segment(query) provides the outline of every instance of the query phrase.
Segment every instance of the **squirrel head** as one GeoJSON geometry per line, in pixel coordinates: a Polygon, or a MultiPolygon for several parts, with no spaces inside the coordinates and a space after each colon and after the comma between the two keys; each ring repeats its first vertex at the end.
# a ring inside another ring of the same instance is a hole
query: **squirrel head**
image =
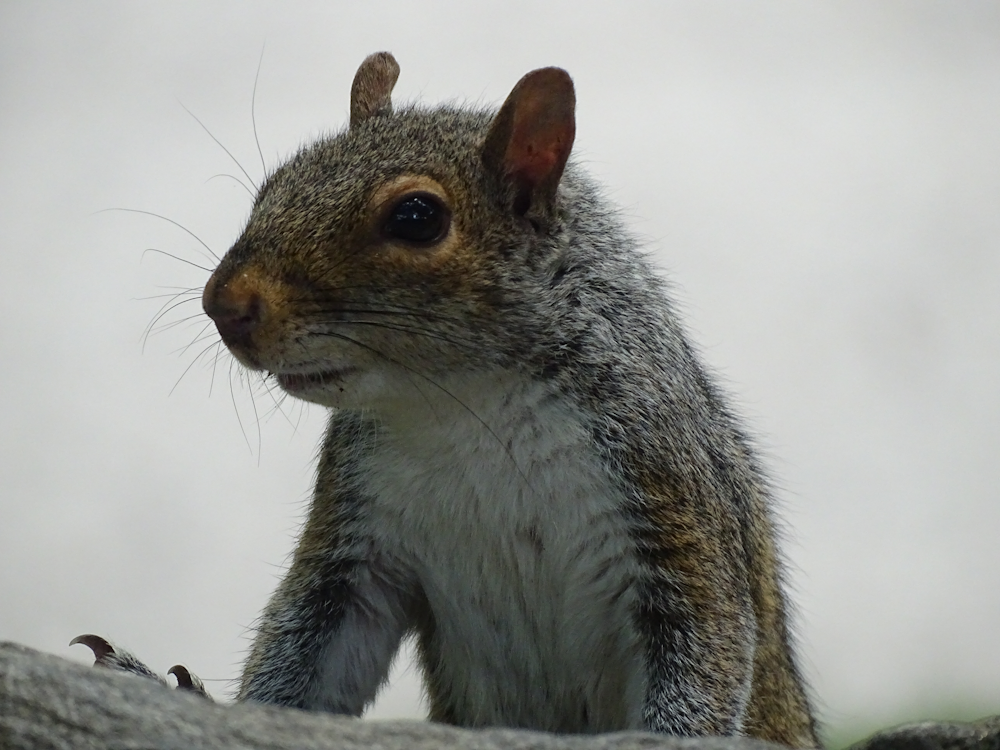
{"type": "Polygon", "coordinates": [[[533,292],[551,273],[565,215],[558,189],[573,144],[575,96],[570,75],[558,68],[538,69],[521,78],[497,113],[452,107],[394,109],[390,97],[400,69],[390,53],[371,54],[359,67],[352,85],[349,128],[306,147],[268,177],[258,192],[247,226],[207,281],[202,303],[229,349],[244,366],[273,373],[284,390],[299,397],[333,406],[344,405],[391,384],[395,378],[434,377],[449,371],[499,366],[515,359],[518,330],[531,325],[525,306],[539,297],[533,292]],[[513,331],[509,316],[520,309],[513,331]]]}

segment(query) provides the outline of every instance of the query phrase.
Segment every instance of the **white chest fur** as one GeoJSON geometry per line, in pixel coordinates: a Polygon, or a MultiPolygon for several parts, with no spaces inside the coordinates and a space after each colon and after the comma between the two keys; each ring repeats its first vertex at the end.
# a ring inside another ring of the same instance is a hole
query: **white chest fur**
{"type": "Polygon", "coordinates": [[[370,517],[377,541],[415,575],[422,586],[435,620],[435,639],[442,659],[436,674],[463,724],[522,726],[559,731],[591,731],[640,726],[644,681],[641,651],[631,620],[633,565],[618,496],[575,408],[536,385],[493,377],[448,386],[458,398],[431,399],[386,421],[384,436],[370,454],[363,474],[368,491],[377,499],[370,517]]]}

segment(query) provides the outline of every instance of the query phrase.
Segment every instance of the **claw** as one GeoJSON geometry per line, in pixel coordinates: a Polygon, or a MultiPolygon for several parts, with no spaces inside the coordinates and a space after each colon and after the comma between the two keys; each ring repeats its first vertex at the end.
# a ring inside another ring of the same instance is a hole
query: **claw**
{"type": "Polygon", "coordinates": [[[95,658],[95,667],[99,667],[138,675],[158,682],[167,685],[165,678],[155,673],[131,653],[123,649],[118,648],[102,637],[91,634],[84,634],[73,639],[69,645],[82,644],[87,646],[93,651],[95,658]]]}
{"type": "Polygon", "coordinates": [[[192,692],[208,700],[212,700],[204,685],[203,681],[196,675],[192,673],[183,665],[175,665],[168,670],[168,674],[174,675],[177,680],[177,689],[192,692]]]}
{"type": "Polygon", "coordinates": [[[83,634],[72,639],[69,644],[70,646],[78,644],[82,644],[91,649],[95,657],[95,666],[106,666],[106,661],[110,655],[115,655],[115,650],[112,644],[102,637],[92,634],[83,634]]]}

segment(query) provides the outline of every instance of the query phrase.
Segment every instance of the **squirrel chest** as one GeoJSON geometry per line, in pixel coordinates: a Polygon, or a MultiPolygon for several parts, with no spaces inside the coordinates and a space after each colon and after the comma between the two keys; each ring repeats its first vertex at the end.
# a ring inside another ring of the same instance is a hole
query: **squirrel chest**
{"type": "Polygon", "coordinates": [[[630,555],[617,492],[588,437],[581,415],[543,386],[510,377],[482,376],[448,388],[462,403],[435,394],[381,424],[377,440],[357,455],[362,493],[371,497],[361,521],[383,555],[421,590],[434,631],[420,634],[437,656],[437,677],[447,692],[460,697],[455,709],[474,724],[530,726],[556,731],[592,731],[641,726],[641,647],[631,624],[630,555]]]}

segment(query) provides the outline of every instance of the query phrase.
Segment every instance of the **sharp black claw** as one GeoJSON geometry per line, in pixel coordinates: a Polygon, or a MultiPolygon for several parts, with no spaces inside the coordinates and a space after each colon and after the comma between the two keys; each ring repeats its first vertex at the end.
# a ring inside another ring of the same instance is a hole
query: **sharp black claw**
{"type": "Polygon", "coordinates": [[[211,698],[207,691],[202,680],[196,675],[192,673],[183,665],[175,665],[168,670],[168,674],[174,675],[177,680],[177,689],[179,689],[191,692],[210,700],[211,698]]]}
{"type": "Polygon", "coordinates": [[[166,684],[165,678],[152,671],[142,662],[128,651],[118,648],[102,637],[92,634],[86,634],[75,637],[69,645],[82,644],[87,646],[93,651],[95,658],[94,666],[134,674],[166,684]]]}
{"type": "Polygon", "coordinates": [[[83,644],[92,650],[95,658],[95,665],[107,666],[106,661],[109,657],[115,655],[115,651],[114,646],[102,637],[92,634],[84,634],[76,637],[70,641],[69,645],[83,644]]]}

